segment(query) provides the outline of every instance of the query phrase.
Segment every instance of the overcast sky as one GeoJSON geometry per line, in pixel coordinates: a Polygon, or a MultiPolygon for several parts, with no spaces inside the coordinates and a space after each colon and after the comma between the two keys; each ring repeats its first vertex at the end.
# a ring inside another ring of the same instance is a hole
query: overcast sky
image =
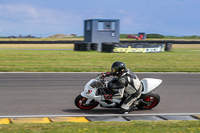
{"type": "Polygon", "coordinates": [[[173,35],[177,36],[190,35],[200,35],[200,0],[0,0],[0,36],[21,35],[34,35],[40,37],[45,37],[50,35],[59,34],[76,34],[79,36],[83,35],[83,20],[88,19],[120,19],[120,34],[131,34],[140,32],[153,33],[157,33],[165,35],[173,35]]]}

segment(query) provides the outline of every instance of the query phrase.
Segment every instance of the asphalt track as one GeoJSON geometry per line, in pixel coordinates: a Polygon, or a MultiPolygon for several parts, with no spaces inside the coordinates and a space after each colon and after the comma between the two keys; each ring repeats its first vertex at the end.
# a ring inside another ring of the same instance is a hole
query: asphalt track
{"type": "MultiPolygon", "coordinates": [[[[0,116],[18,116],[49,115],[79,115],[114,114],[118,114],[119,109],[107,109],[98,107],[92,110],[86,111],[81,110],[75,107],[74,102],[75,97],[81,93],[83,89],[83,87],[87,82],[89,80],[96,77],[97,73],[0,73],[0,116]]],[[[131,114],[164,114],[190,114],[200,113],[200,99],[199,95],[200,93],[200,73],[136,73],[140,79],[145,78],[159,78],[163,80],[163,84],[155,90],[160,94],[161,98],[160,104],[155,108],[151,110],[132,110],[131,114]]]]}

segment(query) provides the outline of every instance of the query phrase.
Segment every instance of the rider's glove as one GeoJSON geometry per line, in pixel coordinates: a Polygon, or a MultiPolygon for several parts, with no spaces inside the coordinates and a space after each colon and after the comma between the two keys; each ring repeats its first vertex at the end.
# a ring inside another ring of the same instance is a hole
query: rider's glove
{"type": "Polygon", "coordinates": [[[108,94],[105,94],[104,97],[105,100],[111,100],[112,99],[112,95],[108,94]]]}

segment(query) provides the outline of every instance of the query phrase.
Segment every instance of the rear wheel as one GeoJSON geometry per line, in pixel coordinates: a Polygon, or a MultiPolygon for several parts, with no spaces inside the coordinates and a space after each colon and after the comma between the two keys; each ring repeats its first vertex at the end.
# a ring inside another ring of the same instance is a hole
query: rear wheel
{"type": "Polygon", "coordinates": [[[142,95],[140,99],[143,99],[144,103],[142,101],[141,104],[139,104],[137,108],[140,109],[151,109],[158,105],[159,101],[160,103],[160,98],[159,94],[158,94],[155,92],[150,92],[150,93],[143,95],[142,95]]]}
{"type": "Polygon", "coordinates": [[[75,100],[76,101],[74,101],[76,106],[81,109],[84,110],[89,110],[95,108],[97,106],[98,106],[99,103],[98,102],[94,100],[90,101],[89,105],[88,103],[87,105],[86,103],[88,99],[80,95],[78,95],[75,100]]]}

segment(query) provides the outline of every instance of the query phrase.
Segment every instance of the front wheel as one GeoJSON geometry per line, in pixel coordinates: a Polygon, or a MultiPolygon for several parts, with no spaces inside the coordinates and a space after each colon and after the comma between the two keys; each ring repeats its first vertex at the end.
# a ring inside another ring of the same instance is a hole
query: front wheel
{"type": "Polygon", "coordinates": [[[98,102],[94,100],[90,101],[89,105],[88,103],[87,105],[86,103],[88,99],[80,95],[78,95],[75,100],[76,101],[74,101],[76,106],[81,109],[84,110],[89,110],[95,108],[97,106],[98,106],[99,103],[98,102]]]}
{"type": "Polygon", "coordinates": [[[141,102],[137,107],[139,109],[151,109],[158,105],[159,101],[160,103],[160,98],[159,94],[158,94],[155,92],[150,92],[150,93],[142,95],[140,98],[141,99],[145,102],[141,102]]]}

